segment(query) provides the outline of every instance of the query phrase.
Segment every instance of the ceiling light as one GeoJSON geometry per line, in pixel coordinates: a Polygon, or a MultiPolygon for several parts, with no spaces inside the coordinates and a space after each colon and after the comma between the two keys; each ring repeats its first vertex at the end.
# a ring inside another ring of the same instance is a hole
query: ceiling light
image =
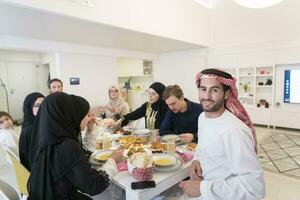
{"type": "Polygon", "coordinates": [[[193,0],[196,2],[206,7],[211,8],[215,6],[215,0],[193,0]]]}
{"type": "Polygon", "coordinates": [[[242,6],[250,8],[262,8],[269,7],[275,5],[279,3],[284,0],[234,0],[236,3],[242,6]]]}
{"type": "Polygon", "coordinates": [[[70,0],[70,1],[81,4],[92,7],[94,7],[94,2],[91,0],[70,0]]]}

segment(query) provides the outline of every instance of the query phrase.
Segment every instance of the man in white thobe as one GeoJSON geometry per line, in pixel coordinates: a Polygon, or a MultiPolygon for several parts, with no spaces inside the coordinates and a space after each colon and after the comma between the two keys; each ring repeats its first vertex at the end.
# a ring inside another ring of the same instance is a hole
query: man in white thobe
{"type": "Polygon", "coordinates": [[[190,169],[190,180],[181,182],[180,186],[184,191],[188,197],[203,200],[253,200],[262,199],[265,195],[265,184],[261,168],[256,156],[256,143],[255,130],[251,121],[246,111],[237,98],[236,80],[229,73],[214,69],[206,69],[197,75],[196,83],[199,90],[199,99],[205,112],[200,115],[198,121],[198,144],[195,156],[190,169]]]}

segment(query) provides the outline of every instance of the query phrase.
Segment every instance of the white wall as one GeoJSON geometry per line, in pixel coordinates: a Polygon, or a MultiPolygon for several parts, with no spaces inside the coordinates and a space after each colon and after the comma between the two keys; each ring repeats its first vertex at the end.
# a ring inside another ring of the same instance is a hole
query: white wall
{"type": "Polygon", "coordinates": [[[189,51],[167,54],[162,54],[161,58],[155,66],[154,71],[154,79],[159,80],[165,83],[178,83],[184,90],[187,96],[193,99],[198,99],[194,83],[196,71],[197,72],[206,67],[225,68],[248,67],[271,66],[276,65],[276,74],[275,103],[280,101],[281,109],[295,109],[300,110],[300,104],[287,104],[283,102],[282,92],[283,80],[282,82],[283,72],[283,67],[277,66],[280,64],[287,64],[300,63],[300,38],[297,39],[289,40],[273,43],[263,43],[255,45],[232,46],[220,48],[211,48],[204,50],[199,50],[189,51]]]}
{"type": "Polygon", "coordinates": [[[59,78],[60,73],[59,66],[59,58],[58,53],[42,53],[41,56],[41,64],[47,64],[49,65],[50,77],[51,78],[59,78]]]}
{"type": "Polygon", "coordinates": [[[169,54],[165,54],[161,56],[160,61],[154,62],[153,66],[154,66],[153,72],[154,80],[162,82],[166,85],[173,84],[178,84],[182,89],[186,98],[198,102],[198,93],[195,83],[195,76],[197,72],[201,71],[206,65],[206,59],[204,55],[205,51],[189,51],[187,52],[181,52],[169,54]]]}
{"type": "Polygon", "coordinates": [[[157,54],[143,52],[99,47],[95,46],[82,45],[70,43],[33,39],[21,37],[7,36],[0,36],[0,48],[44,52],[41,55],[41,63],[43,64],[50,63],[50,70],[51,78],[57,77],[63,80],[65,92],[73,93],[87,98],[92,106],[102,104],[106,104],[108,100],[107,87],[113,84],[117,84],[117,63],[116,65],[117,58],[128,58],[152,60],[157,60],[160,56],[157,54]],[[80,77],[80,85],[69,85],[69,77],[80,77]]]}
{"type": "MultiPolygon", "coordinates": [[[[1,85],[1,81],[0,84],[0,111],[7,111],[8,109],[6,97],[6,93],[5,88],[1,85]]],[[[7,79],[7,75],[5,66],[5,62],[1,61],[0,62],[0,77],[2,81],[6,88],[7,79]]]]}
{"type": "Polygon", "coordinates": [[[60,60],[60,77],[64,84],[64,91],[68,93],[75,94],[83,97],[87,99],[91,105],[91,106],[103,104],[106,104],[108,100],[108,87],[114,84],[117,84],[116,58],[112,57],[99,56],[91,55],[80,54],[64,53],[59,54],[60,60]],[[69,77],[80,77],[80,85],[70,85],[69,77]]]}

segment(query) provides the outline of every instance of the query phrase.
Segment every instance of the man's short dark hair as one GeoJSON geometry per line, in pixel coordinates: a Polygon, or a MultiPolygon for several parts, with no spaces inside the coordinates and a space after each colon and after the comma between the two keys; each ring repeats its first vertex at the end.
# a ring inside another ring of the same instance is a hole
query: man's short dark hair
{"type": "Polygon", "coordinates": [[[163,100],[165,100],[169,98],[170,96],[174,96],[178,98],[179,99],[183,96],[183,92],[181,88],[177,85],[171,85],[167,86],[163,93],[163,100]]]}
{"type": "Polygon", "coordinates": [[[50,88],[51,83],[56,82],[60,82],[63,87],[63,83],[60,79],[56,78],[52,78],[54,79],[49,80],[48,85],[49,90],[50,88]]]}

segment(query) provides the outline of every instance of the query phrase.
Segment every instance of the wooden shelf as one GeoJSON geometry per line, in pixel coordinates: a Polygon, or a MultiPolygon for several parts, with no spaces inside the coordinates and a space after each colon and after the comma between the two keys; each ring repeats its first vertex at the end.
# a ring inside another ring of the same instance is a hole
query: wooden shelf
{"type": "Polygon", "coordinates": [[[273,77],[273,75],[271,74],[259,74],[255,76],[259,77],[273,77]]]}
{"type": "Polygon", "coordinates": [[[254,77],[256,75],[241,75],[238,77],[243,78],[250,77],[254,77]]]}
{"type": "Polygon", "coordinates": [[[262,85],[264,86],[257,85],[256,88],[272,88],[272,85],[262,85]]]}
{"type": "Polygon", "coordinates": [[[253,99],[255,97],[253,96],[239,96],[239,98],[248,99],[253,99]]]}

